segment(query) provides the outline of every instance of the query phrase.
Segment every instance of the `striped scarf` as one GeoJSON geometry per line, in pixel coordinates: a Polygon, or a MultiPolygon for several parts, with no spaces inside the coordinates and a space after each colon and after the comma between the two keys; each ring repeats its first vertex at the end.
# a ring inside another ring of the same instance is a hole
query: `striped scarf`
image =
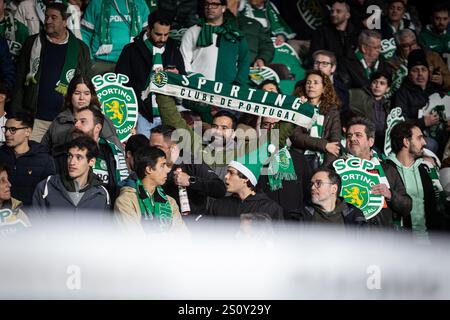
{"type": "MultiPolygon", "coordinates": [[[[317,106],[314,106],[315,117],[316,119],[311,127],[310,131],[309,132],[310,136],[316,138],[322,138],[323,136],[323,132],[324,128],[323,127],[325,116],[319,113],[320,108],[318,104],[317,106]]],[[[306,149],[305,154],[306,155],[316,154],[319,158],[319,166],[323,164],[325,154],[324,152],[307,150],[306,149]]]]}
{"type": "Polygon", "coordinates": [[[162,232],[169,231],[171,227],[173,219],[173,215],[172,208],[168,199],[161,186],[156,187],[155,191],[151,196],[148,192],[139,178],[136,183],[136,194],[137,196],[141,214],[145,222],[142,224],[147,232],[162,232]]]}
{"type": "Polygon", "coordinates": [[[364,69],[364,73],[366,78],[369,79],[372,73],[376,72],[378,70],[379,64],[379,59],[376,61],[372,68],[369,67],[365,61],[363,53],[358,49],[355,50],[355,55],[359,62],[360,62],[364,69]]]}

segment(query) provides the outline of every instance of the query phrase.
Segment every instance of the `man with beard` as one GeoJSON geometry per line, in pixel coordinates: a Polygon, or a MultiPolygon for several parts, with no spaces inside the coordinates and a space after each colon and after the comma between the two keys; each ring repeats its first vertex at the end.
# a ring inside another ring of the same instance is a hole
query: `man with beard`
{"type": "Polygon", "coordinates": [[[156,11],[149,15],[147,29],[140,34],[133,42],[126,45],[120,55],[115,69],[115,73],[128,75],[129,79],[127,86],[131,86],[137,95],[139,114],[138,113],[137,132],[149,137],[151,128],[160,123],[159,111],[154,100],[154,95],[148,95],[146,99],[142,99],[141,93],[145,90],[146,86],[149,82],[152,71],[156,72],[162,70],[183,74],[185,73],[184,63],[177,44],[173,39],[169,38],[169,34],[171,30],[171,22],[169,18],[156,11]]]}
{"type": "Polygon", "coordinates": [[[93,167],[93,171],[103,183],[107,189],[113,201],[114,201],[118,193],[118,184],[127,178],[129,174],[124,153],[112,142],[100,137],[100,133],[104,123],[104,116],[99,109],[91,105],[90,106],[81,108],[76,111],[74,117],[74,126],[75,128],[73,132],[74,136],[83,135],[89,136],[91,138],[98,144],[99,154],[96,158],[93,167]]]}
{"type": "Polygon", "coordinates": [[[385,202],[382,210],[374,217],[368,220],[369,225],[374,226],[381,226],[390,228],[394,227],[394,221],[402,216],[407,217],[411,209],[411,199],[407,193],[404,185],[394,165],[385,162],[381,162],[379,155],[372,148],[375,142],[375,126],[368,118],[355,117],[348,122],[346,130],[346,148],[348,152],[347,158],[352,156],[372,162],[375,166],[373,173],[379,174],[381,183],[373,186],[370,193],[384,196],[385,202]]]}
{"type": "Polygon", "coordinates": [[[435,193],[430,191],[434,189],[432,179],[429,174],[430,170],[430,165],[422,158],[424,154],[424,147],[426,144],[422,131],[417,125],[412,122],[403,122],[394,126],[390,134],[392,150],[395,155],[391,155],[389,158],[395,165],[406,188],[406,192],[412,199],[412,207],[411,214],[403,217],[403,225],[412,230],[413,235],[416,240],[421,241],[428,242],[428,231],[443,228],[442,217],[437,209],[435,193]]]}
{"type": "Polygon", "coordinates": [[[432,15],[431,20],[432,24],[427,25],[424,30],[423,29],[419,36],[419,41],[427,48],[436,52],[440,54],[450,53],[450,33],[446,31],[450,21],[449,14],[449,4],[444,4],[435,5],[432,11],[432,15]]]}
{"type": "Polygon", "coordinates": [[[365,225],[366,221],[361,210],[350,204],[345,202],[343,198],[339,196],[341,188],[341,179],[339,175],[331,169],[325,168],[319,168],[314,173],[311,179],[310,185],[311,197],[311,204],[304,207],[299,216],[296,212],[291,214],[294,219],[306,222],[321,223],[341,225],[365,225]]]}
{"type": "Polygon", "coordinates": [[[179,191],[179,187],[186,187],[188,195],[190,208],[189,218],[185,221],[198,220],[201,215],[205,214],[208,197],[219,198],[225,196],[226,190],[224,182],[220,179],[210,167],[203,163],[194,163],[191,158],[180,158],[180,153],[176,141],[170,140],[176,128],[166,125],[160,125],[151,129],[150,141],[150,145],[158,148],[165,152],[167,164],[169,169],[167,182],[164,184],[163,188],[167,195],[175,199],[180,207],[179,191]]]}

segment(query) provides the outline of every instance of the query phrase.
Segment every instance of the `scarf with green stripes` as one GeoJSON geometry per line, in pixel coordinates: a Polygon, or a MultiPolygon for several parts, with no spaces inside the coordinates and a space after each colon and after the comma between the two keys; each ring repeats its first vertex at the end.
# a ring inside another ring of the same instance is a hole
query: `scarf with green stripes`
{"type": "MultiPolygon", "coordinates": [[[[323,136],[323,132],[324,128],[323,127],[325,116],[321,114],[320,113],[320,104],[315,106],[314,105],[315,118],[316,120],[312,125],[309,132],[310,136],[316,138],[322,138],[323,136]]],[[[325,153],[323,152],[309,150],[305,150],[305,155],[307,155],[316,154],[319,158],[319,165],[323,165],[322,164],[324,160],[325,153]]]]}
{"type": "MultiPolygon", "coordinates": [[[[376,166],[373,170],[368,170],[369,172],[374,173],[379,175],[381,184],[385,184],[390,189],[390,185],[384,172],[378,153],[374,150],[372,148],[371,153],[372,151],[372,157],[369,161],[376,166]]],[[[351,154],[349,153],[348,153],[343,156],[344,159],[347,159],[351,157],[356,157],[351,154]]]]}
{"type": "Polygon", "coordinates": [[[369,79],[372,73],[377,71],[380,63],[379,59],[375,62],[372,68],[369,67],[365,61],[363,53],[358,49],[355,50],[355,55],[359,62],[360,62],[364,69],[364,73],[367,79],[369,79]]]}
{"type": "Polygon", "coordinates": [[[140,30],[139,25],[138,12],[134,0],[126,0],[127,12],[125,13],[121,13],[117,4],[115,0],[103,0],[102,2],[100,18],[100,46],[95,55],[100,55],[109,54],[112,50],[112,40],[110,19],[111,15],[111,10],[114,6],[114,10],[120,15],[124,22],[128,24],[130,28],[130,34],[131,38],[135,37],[139,34],[140,30]],[[128,21],[125,17],[126,14],[129,14],[131,18],[131,21],[128,21]]]}
{"type": "Polygon", "coordinates": [[[439,178],[439,173],[437,167],[427,161],[423,161],[423,162],[426,166],[426,170],[430,179],[431,180],[433,185],[433,189],[437,205],[437,209],[440,211],[445,210],[446,194],[446,193],[443,188],[439,178]]]}
{"type": "Polygon", "coordinates": [[[173,218],[173,212],[169,201],[161,186],[156,187],[155,191],[151,196],[142,183],[142,181],[138,179],[136,183],[136,192],[142,217],[143,217],[144,221],[142,225],[147,232],[165,232],[170,230],[173,218]]]}
{"type": "MultiPolygon", "coordinates": [[[[165,50],[165,46],[159,48],[153,45],[151,41],[147,36],[148,35],[144,33],[143,40],[146,47],[149,51],[150,55],[152,55],[152,71],[157,72],[162,71],[164,66],[163,65],[162,55],[165,50]]],[[[148,98],[153,102],[151,103],[154,117],[158,117],[160,116],[159,112],[159,108],[158,108],[156,103],[154,94],[147,93],[143,96],[141,96],[143,102],[148,98]]],[[[151,77],[152,73],[150,73],[147,79],[145,88],[149,87],[151,81],[151,77]]]]}
{"type": "MultiPolygon", "coordinates": [[[[68,44],[66,52],[64,64],[61,72],[59,80],[56,84],[55,91],[64,95],[67,93],[67,88],[75,73],[78,63],[78,58],[80,47],[75,36],[67,29],[68,36],[66,41],[60,45],[67,43],[68,44]]],[[[31,52],[29,64],[29,72],[26,77],[25,85],[27,86],[31,84],[37,84],[38,82],[36,78],[36,75],[39,69],[42,46],[41,39],[40,35],[38,35],[35,40],[32,47],[31,52]]]]}
{"type": "Polygon", "coordinates": [[[12,13],[8,11],[5,11],[4,15],[4,22],[0,23],[0,35],[5,37],[6,39],[12,41],[10,42],[14,42],[16,37],[15,30],[15,23],[14,18],[12,13]]]}
{"type": "Polygon", "coordinates": [[[210,46],[213,42],[213,34],[215,33],[224,37],[228,41],[234,43],[240,40],[243,36],[239,30],[234,28],[230,22],[226,21],[220,26],[213,26],[208,24],[202,19],[198,24],[201,28],[198,38],[197,43],[197,47],[206,47],[210,46]]]}
{"type": "MultiPolygon", "coordinates": [[[[109,177],[109,179],[113,179],[116,183],[124,180],[128,177],[129,173],[124,153],[112,142],[103,138],[100,138],[99,145],[106,145],[111,152],[114,158],[116,164],[115,168],[114,177],[109,177]]],[[[97,156],[96,161],[94,167],[94,171],[101,172],[107,172],[108,170],[105,160],[97,156]]]]}
{"type": "Polygon", "coordinates": [[[297,180],[297,175],[296,175],[292,159],[288,147],[285,147],[279,150],[272,160],[269,165],[268,172],[268,179],[271,192],[281,189],[283,181],[293,181],[297,180]]]}

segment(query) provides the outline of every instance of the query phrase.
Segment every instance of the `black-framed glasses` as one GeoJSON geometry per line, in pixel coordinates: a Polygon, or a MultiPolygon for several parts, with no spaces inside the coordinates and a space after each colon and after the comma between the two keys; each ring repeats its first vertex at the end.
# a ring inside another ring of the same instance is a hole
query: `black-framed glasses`
{"type": "Polygon", "coordinates": [[[316,60],[318,61],[314,61],[314,66],[318,66],[322,65],[326,67],[329,67],[327,66],[333,65],[333,63],[325,61],[320,61],[316,60]]]}
{"type": "Polygon", "coordinates": [[[220,6],[223,5],[219,2],[209,3],[205,2],[204,5],[205,8],[209,8],[216,9],[220,6]]]}
{"type": "Polygon", "coordinates": [[[309,184],[309,186],[310,190],[313,186],[317,189],[321,188],[322,185],[327,184],[333,184],[333,183],[321,181],[322,180],[319,180],[315,181],[311,181],[309,184]]]}
{"type": "Polygon", "coordinates": [[[14,135],[17,131],[17,130],[26,129],[29,127],[9,127],[3,126],[1,127],[4,134],[5,133],[8,131],[12,134],[14,135]]]}

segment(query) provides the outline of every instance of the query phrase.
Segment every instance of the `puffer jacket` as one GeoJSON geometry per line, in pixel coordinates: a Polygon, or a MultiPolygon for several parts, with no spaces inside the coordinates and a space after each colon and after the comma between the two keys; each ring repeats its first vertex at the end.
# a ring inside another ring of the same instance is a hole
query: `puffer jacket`
{"type": "Polygon", "coordinates": [[[47,148],[40,144],[34,141],[29,141],[29,151],[17,158],[13,148],[4,145],[0,147],[0,163],[5,164],[8,168],[8,175],[12,186],[11,189],[12,197],[22,201],[25,206],[31,205],[33,193],[39,182],[56,172],[53,158],[49,154],[47,148]]]}

